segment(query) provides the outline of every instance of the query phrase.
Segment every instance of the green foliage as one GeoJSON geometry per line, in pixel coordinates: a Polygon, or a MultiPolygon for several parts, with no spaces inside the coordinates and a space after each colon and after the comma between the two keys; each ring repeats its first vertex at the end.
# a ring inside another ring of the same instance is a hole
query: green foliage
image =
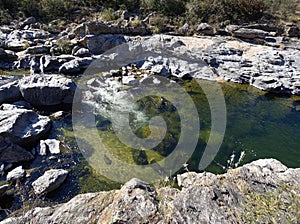
{"type": "Polygon", "coordinates": [[[140,6],[140,0],[113,0],[115,8],[120,9],[118,8],[125,9],[131,12],[135,12],[139,10],[140,6]]]}
{"type": "Polygon", "coordinates": [[[280,19],[288,21],[293,20],[296,14],[297,8],[298,7],[300,7],[300,3],[299,0],[265,0],[265,4],[267,7],[267,12],[272,15],[275,16],[280,19]]]}
{"type": "Polygon", "coordinates": [[[151,29],[153,33],[159,33],[167,31],[167,26],[165,25],[169,23],[169,22],[168,18],[165,16],[159,14],[155,16],[150,19],[149,24],[151,25],[151,29]]]}
{"type": "Polygon", "coordinates": [[[142,0],[142,6],[149,11],[155,11],[164,15],[171,16],[182,15],[185,11],[185,7],[186,1],[182,0],[142,0]]]}
{"type": "Polygon", "coordinates": [[[72,50],[72,46],[73,47],[70,41],[71,40],[65,39],[59,39],[56,43],[57,47],[59,48],[61,53],[70,54],[72,50]]]}
{"type": "Polygon", "coordinates": [[[70,17],[72,10],[72,4],[71,0],[41,0],[40,5],[42,11],[41,15],[49,20],[52,19],[57,19],[61,17],[70,17]]]}
{"type": "Polygon", "coordinates": [[[40,17],[41,15],[41,10],[39,6],[39,0],[24,0],[20,1],[20,8],[19,8],[21,12],[23,12],[26,17],[34,16],[35,17],[40,17]]]}
{"type": "Polygon", "coordinates": [[[111,21],[116,20],[120,17],[119,16],[115,11],[115,10],[111,8],[106,8],[108,9],[104,9],[101,13],[101,18],[106,21],[111,21]]]}
{"type": "Polygon", "coordinates": [[[78,16],[85,17],[90,15],[90,9],[102,10],[102,16],[105,20],[112,21],[118,20],[121,16],[115,11],[120,9],[132,12],[141,13],[141,17],[153,12],[157,12],[161,18],[167,17],[169,20],[156,21],[157,25],[152,25],[154,32],[162,32],[165,28],[165,21],[170,25],[171,21],[173,26],[178,26],[187,22],[191,25],[201,22],[218,23],[226,21],[233,23],[239,23],[257,21],[266,13],[270,14],[278,20],[290,21],[295,22],[299,22],[299,13],[297,14],[300,8],[299,0],[109,0],[17,0],[0,0],[0,24],[9,23],[13,19],[17,19],[22,15],[26,17],[33,16],[40,20],[47,22],[56,19],[62,18],[71,20],[78,16]],[[80,14],[74,14],[75,9],[81,9],[80,14]]]}
{"type": "Polygon", "coordinates": [[[139,27],[142,23],[142,21],[137,18],[135,19],[131,21],[130,21],[129,25],[130,23],[130,26],[135,27],[139,27]]]}
{"type": "Polygon", "coordinates": [[[4,10],[7,9],[8,11],[13,12],[17,11],[18,7],[18,1],[16,0],[0,0],[0,9],[4,10]]]}
{"type": "Polygon", "coordinates": [[[0,8],[0,24],[8,24],[12,19],[12,18],[8,11],[6,10],[1,10],[0,8]]]}
{"type": "Polygon", "coordinates": [[[265,3],[261,0],[230,0],[232,1],[224,0],[214,0],[213,2],[210,0],[192,0],[187,3],[186,9],[187,7],[186,16],[187,14],[187,19],[193,23],[202,22],[222,22],[226,20],[229,20],[233,22],[247,22],[256,20],[260,18],[265,10],[265,3]]]}

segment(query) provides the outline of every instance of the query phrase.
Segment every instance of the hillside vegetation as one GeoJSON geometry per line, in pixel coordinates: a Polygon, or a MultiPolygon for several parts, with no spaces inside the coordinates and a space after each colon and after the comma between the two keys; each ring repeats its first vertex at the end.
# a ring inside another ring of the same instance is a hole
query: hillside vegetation
{"type": "Polygon", "coordinates": [[[73,21],[76,19],[86,19],[97,18],[102,15],[107,18],[117,20],[120,15],[115,11],[120,10],[119,12],[126,10],[137,14],[144,18],[151,12],[156,12],[163,21],[169,23],[183,24],[187,22],[190,24],[196,24],[200,22],[218,23],[225,22],[238,23],[263,21],[267,20],[277,22],[292,22],[300,24],[300,0],[85,0],[0,0],[0,24],[8,23],[12,20],[32,16],[36,17],[40,21],[45,22],[61,18],[73,21]]]}

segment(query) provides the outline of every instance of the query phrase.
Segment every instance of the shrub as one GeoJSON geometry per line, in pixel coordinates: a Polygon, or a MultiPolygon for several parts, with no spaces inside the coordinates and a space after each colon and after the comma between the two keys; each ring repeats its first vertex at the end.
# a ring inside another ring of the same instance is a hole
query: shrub
{"type": "Polygon", "coordinates": [[[105,9],[101,12],[101,18],[106,21],[114,21],[118,19],[119,17],[119,15],[113,10],[115,9],[109,8],[105,9]]]}
{"type": "Polygon", "coordinates": [[[59,39],[58,41],[57,39],[56,45],[60,50],[60,52],[66,54],[70,54],[72,50],[73,45],[72,44],[70,41],[71,40],[65,39],[59,39]]]}
{"type": "Polygon", "coordinates": [[[40,1],[40,5],[42,12],[42,16],[48,20],[55,19],[62,17],[67,17],[68,19],[71,15],[73,5],[71,1],[72,0],[42,0],[40,1]]]}
{"type": "Polygon", "coordinates": [[[225,0],[214,0],[213,2],[209,0],[192,0],[186,4],[187,12],[186,10],[187,19],[193,23],[202,22],[222,22],[226,20],[230,20],[232,22],[246,22],[253,21],[258,19],[262,16],[265,9],[265,3],[261,0],[233,0],[229,1],[225,0]]]}
{"type": "Polygon", "coordinates": [[[135,18],[135,19],[129,22],[130,26],[135,27],[133,28],[139,27],[142,23],[142,21],[137,18],[135,18]]]}
{"type": "Polygon", "coordinates": [[[267,8],[267,12],[278,17],[280,19],[286,20],[289,21],[289,20],[294,18],[296,14],[297,8],[298,7],[300,7],[300,3],[299,0],[287,0],[283,1],[275,0],[265,0],[265,4],[267,8]]]}
{"type": "Polygon", "coordinates": [[[182,0],[142,0],[142,1],[141,5],[148,11],[155,11],[164,15],[171,16],[182,15],[185,11],[185,7],[186,1],[182,0]]]}
{"type": "Polygon", "coordinates": [[[0,9],[0,24],[8,24],[12,19],[11,15],[9,14],[8,10],[4,10],[0,9]]]}
{"type": "Polygon", "coordinates": [[[16,0],[0,0],[0,9],[4,10],[8,10],[9,12],[13,12],[17,11],[18,7],[18,1],[16,0]]]}
{"type": "Polygon", "coordinates": [[[158,14],[153,17],[152,16],[149,20],[149,23],[151,27],[152,32],[155,33],[159,33],[163,32],[168,31],[168,27],[165,25],[169,23],[169,22],[168,18],[159,14],[158,14]]]}
{"type": "Polygon", "coordinates": [[[41,14],[41,11],[39,5],[39,1],[37,0],[23,0],[21,1],[20,2],[20,11],[27,17],[33,16],[39,18],[41,14]]]}

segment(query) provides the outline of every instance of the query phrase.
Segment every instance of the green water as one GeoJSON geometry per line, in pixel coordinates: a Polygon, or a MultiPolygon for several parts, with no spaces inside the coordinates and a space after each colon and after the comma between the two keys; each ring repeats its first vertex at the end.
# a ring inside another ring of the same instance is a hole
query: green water
{"type": "MultiPolygon", "coordinates": [[[[233,153],[236,155],[235,161],[236,163],[242,151],[245,155],[240,165],[241,165],[260,158],[276,158],[288,167],[300,167],[300,97],[277,96],[257,89],[250,86],[230,83],[221,83],[226,103],[227,111],[227,126],[223,142],[217,155],[214,160],[205,170],[215,173],[219,173],[226,172],[222,166],[227,166],[227,161],[233,153]]],[[[140,103],[140,109],[144,111],[150,116],[159,115],[159,111],[168,124],[168,130],[165,139],[152,151],[134,150],[121,143],[115,135],[113,130],[109,122],[100,116],[96,118],[99,134],[104,140],[104,142],[114,156],[128,163],[147,164],[158,161],[172,151],[177,142],[180,129],[180,120],[176,111],[171,110],[168,104],[163,110],[158,102],[156,97],[147,99],[143,99],[140,103]]],[[[200,160],[210,133],[211,118],[208,103],[205,95],[199,86],[196,81],[187,81],[181,84],[191,96],[198,110],[200,121],[200,131],[198,144],[192,157],[187,161],[189,170],[198,171],[198,164],[200,160]]],[[[117,186],[87,165],[86,160],[82,159],[82,163],[88,171],[82,177],[78,169],[79,183],[82,192],[86,192],[105,189],[106,191],[110,186],[113,188],[117,186]]],[[[136,128],[135,133],[140,137],[147,137],[149,130],[147,126],[136,128]]],[[[69,126],[69,131],[63,130],[62,135],[67,135],[72,136],[72,132],[69,126]]],[[[73,139],[69,147],[76,147],[76,143],[73,139]]],[[[183,172],[183,168],[178,172],[183,172]]]]}
{"type": "MultiPolygon", "coordinates": [[[[300,118],[299,97],[287,97],[279,96],[261,91],[247,85],[241,85],[224,83],[222,87],[225,96],[227,109],[227,126],[224,140],[218,155],[215,160],[224,165],[224,158],[227,158],[233,152],[238,153],[242,151],[246,153],[243,163],[247,163],[260,158],[276,158],[288,167],[300,167],[300,118]]],[[[217,171],[215,162],[207,169],[213,171],[217,171]]]]}

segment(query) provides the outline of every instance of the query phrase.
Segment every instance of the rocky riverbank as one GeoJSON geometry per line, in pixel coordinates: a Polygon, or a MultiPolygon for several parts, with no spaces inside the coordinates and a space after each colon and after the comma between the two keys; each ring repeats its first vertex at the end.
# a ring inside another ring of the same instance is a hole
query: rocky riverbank
{"type": "MultiPolygon", "coordinates": [[[[199,73],[196,78],[214,80],[222,80],[250,84],[260,89],[279,93],[294,94],[300,94],[299,88],[300,66],[298,60],[300,53],[299,29],[295,26],[287,26],[285,30],[278,29],[267,24],[245,25],[246,26],[228,25],[222,30],[216,30],[207,24],[200,25],[199,32],[193,37],[176,37],[168,35],[146,36],[150,34],[144,25],[126,28],[100,21],[90,21],[77,25],[72,24],[61,30],[54,31],[49,28],[37,24],[33,22],[19,28],[4,26],[0,27],[0,68],[5,70],[18,69],[30,70],[32,74],[43,73],[60,73],[66,75],[75,75],[82,74],[92,61],[101,58],[101,54],[121,44],[139,42],[143,44],[151,42],[155,45],[166,44],[171,41],[178,44],[171,47],[187,46],[191,52],[186,51],[187,57],[197,54],[197,59],[202,60],[212,69],[214,74],[199,73]]],[[[181,74],[187,74],[191,71],[180,70],[155,62],[150,69],[159,74],[162,71],[168,71],[170,76],[181,74]]]]}
{"type": "MultiPolygon", "coordinates": [[[[100,76],[84,79],[86,86],[82,95],[84,103],[94,109],[106,110],[107,105],[111,106],[112,100],[127,94],[128,90],[144,83],[159,86],[163,81],[158,77],[167,78],[168,85],[193,78],[222,82],[227,81],[249,84],[263,90],[284,94],[293,94],[300,95],[300,48],[299,31],[296,27],[290,28],[283,32],[265,25],[239,26],[228,26],[223,30],[216,31],[206,24],[199,27],[199,34],[205,35],[189,37],[166,35],[146,36],[150,33],[143,24],[133,27],[122,27],[100,21],[90,21],[80,24],[75,24],[54,30],[31,19],[23,22],[27,25],[0,27],[0,116],[0,170],[1,184],[0,188],[1,208],[10,209],[5,203],[7,197],[15,196],[12,188],[18,189],[23,184],[30,189],[25,200],[35,195],[41,198],[57,189],[66,181],[70,184],[72,164],[76,161],[65,160],[64,155],[60,155],[64,143],[52,138],[49,134],[64,116],[69,113],[72,104],[77,102],[74,98],[78,84],[73,80],[96,69],[104,73],[100,76]],[[28,166],[35,158],[54,165],[38,173],[39,165],[29,170],[28,166]],[[20,77],[12,74],[21,72],[24,76],[20,77]],[[112,65],[104,63],[113,61],[112,65]]],[[[77,196],[69,202],[55,207],[37,208],[18,218],[6,219],[3,223],[20,223],[31,219],[33,223],[58,222],[94,222],[152,222],[236,222],[249,216],[246,212],[247,203],[251,203],[251,197],[266,197],[259,194],[269,195],[293,184],[298,185],[299,169],[288,169],[276,160],[261,160],[221,175],[188,173],[178,176],[178,183],[182,189],[168,188],[153,188],[148,184],[135,179],[127,183],[119,190],[77,196]],[[60,213],[65,210],[68,215],[60,213]],[[79,206],[74,209],[74,203],[79,206]],[[136,211],[135,206],[141,209],[136,211]],[[253,195],[249,192],[258,193],[253,195]]],[[[295,205],[294,198],[299,196],[299,189],[293,189],[293,195],[287,195],[288,204],[295,205]]],[[[287,209],[279,210],[278,220],[286,221],[284,217],[290,213],[287,209]]],[[[173,110],[165,101],[161,100],[161,110],[173,110]]],[[[116,110],[132,109],[123,105],[113,105],[116,110]]],[[[287,220],[295,220],[295,216],[288,216],[287,220]]],[[[300,220],[296,213],[296,221],[300,220]]]]}
{"type": "Polygon", "coordinates": [[[264,159],[255,161],[238,168],[230,170],[222,175],[216,175],[207,172],[201,173],[190,172],[177,176],[179,188],[168,186],[153,187],[147,183],[137,179],[133,179],[123,185],[121,189],[107,192],[90,193],[79,195],[66,203],[51,207],[35,208],[18,217],[12,217],[0,222],[1,224],[34,223],[112,223],[243,223],[251,221],[262,223],[272,222],[287,223],[298,223],[300,219],[299,208],[300,191],[299,187],[300,169],[289,169],[278,161],[273,159],[264,159]]]}

